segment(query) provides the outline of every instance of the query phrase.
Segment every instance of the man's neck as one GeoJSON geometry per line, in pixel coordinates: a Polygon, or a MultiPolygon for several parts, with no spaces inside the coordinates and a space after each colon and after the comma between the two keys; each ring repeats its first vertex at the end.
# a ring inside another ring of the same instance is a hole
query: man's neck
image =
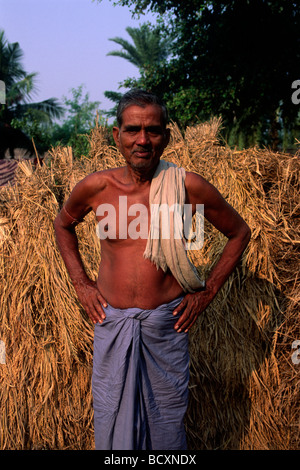
{"type": "Polygon", "coordinates": [[[138,185],[142,185],[150,182],[151,183],[153,176],[156,170],[159,163],[158,161],[158,164],[153,168],[139,168],[128,165],[125,168],[125,175],[126,179],[131,180],[134,184],[138,185]]]}

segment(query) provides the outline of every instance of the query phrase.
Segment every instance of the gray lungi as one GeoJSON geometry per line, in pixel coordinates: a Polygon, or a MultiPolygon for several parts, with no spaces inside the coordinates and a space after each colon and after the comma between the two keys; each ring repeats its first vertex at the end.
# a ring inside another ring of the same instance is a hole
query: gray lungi
{"type": "Polygon", "coordinates": [[[95,434],[95,447],[99,450],[182,450],[186,449],[186,439],[183,421],[187,406],[189,371],[188,334],[174,330],[174,325],[178,318],[171,314],[182,298],[178,298],[168,304],[164,304],[152,310],[143,310],[138,308],[118,309],[109,306],[105,309],[106,317],[104,323],[95,325],[94,336],[94,354],[92,384],[95,434]]]}

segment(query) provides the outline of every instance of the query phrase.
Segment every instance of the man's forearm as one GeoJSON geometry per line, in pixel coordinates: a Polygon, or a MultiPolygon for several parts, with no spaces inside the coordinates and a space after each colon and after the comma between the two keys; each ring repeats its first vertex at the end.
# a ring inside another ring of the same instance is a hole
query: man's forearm
{"type": "Polygon", "coordinates": [[[65,228],[60,225],[59,221],[54,221],[54,226],[57,244],[60,252],[63,259],[72,282],[75,286],[83,282],[85,282],[89,279],[85,271],[79,251],[78,246],[78,240],[74,228],[65,228]]]}
{"type": "Polygon", "coordinates": [[[250,239],[250,230],[246,230],[240,236],[229,239],[225,246],[220,258],[210,273],[206,281],[206,289],[211,292],[214,297],[224,284],[236,267],[250,239]]]}
{"type": "Polygon", "coordinates": [[[77,296],[82,306],[95,325],[98,322],[102,323],[106,317],[102,307],[106,307],[108,305],[98,289],[96,281],[92,281],[87,275],[84,268],[78,247],[78,239],[74,227],[64,227],[61,223],[59,215],[54,223],[57,244],[77,294],[77,296]]]}

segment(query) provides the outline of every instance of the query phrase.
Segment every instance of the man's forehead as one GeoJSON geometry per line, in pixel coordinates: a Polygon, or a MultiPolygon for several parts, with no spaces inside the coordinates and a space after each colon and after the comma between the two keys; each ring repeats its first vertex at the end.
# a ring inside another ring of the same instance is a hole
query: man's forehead
{"type": "Polygon", "coordinates": [[[162,110],[160,106],[155,104],[145,104],[144,106],[132,105],[128,106],[123,112],[122,119],[122,125],[126,125],[138,124],[142,122],[152,122],[161,125],[163,120],[163,114],[162,110]]]}

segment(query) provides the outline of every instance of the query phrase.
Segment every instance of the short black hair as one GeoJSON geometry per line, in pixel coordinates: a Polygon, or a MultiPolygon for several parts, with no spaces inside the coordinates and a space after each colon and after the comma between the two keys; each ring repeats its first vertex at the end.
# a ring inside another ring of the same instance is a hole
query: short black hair
{"type": "Polygon", "coordinates": [[[117,123],[120,128],[122,124],[122,117],[123,113],[127,107],[134,105],[144,107],[149,104],[153,105],[157,105],[161,108],[162,112],[163,124],[165,128],[168,122],[168,112],[166,106],[162,100],[158,96],[151,92],[146,91],[141,89],[135,88],[125,93],[121,99],[118,105],[117,112],[117,123]]]}

